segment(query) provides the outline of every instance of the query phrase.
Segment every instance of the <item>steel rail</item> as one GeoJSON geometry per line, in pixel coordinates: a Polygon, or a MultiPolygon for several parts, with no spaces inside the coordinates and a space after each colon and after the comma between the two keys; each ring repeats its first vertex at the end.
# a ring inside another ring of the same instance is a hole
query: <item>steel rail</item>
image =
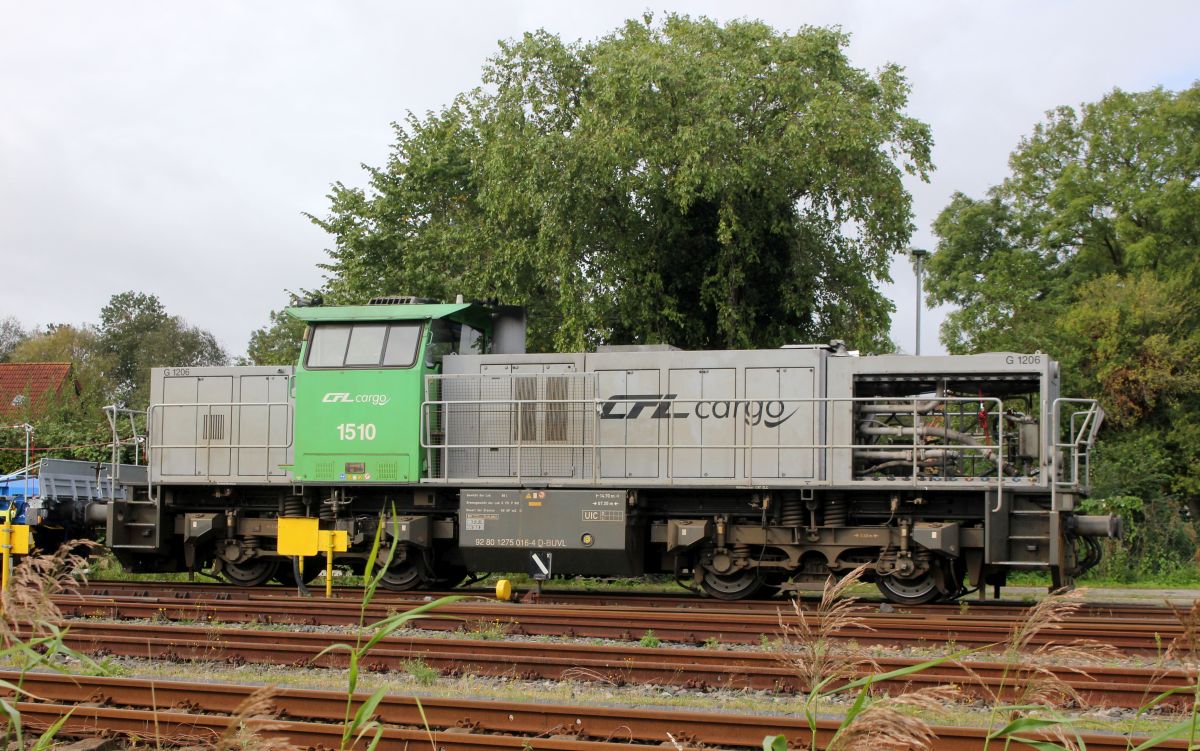
{"type": "MultiPolygon", "coordinates": [[[[682,747],[760,748],[765,735],[784,734],[799,748],[811,738],[807,719],[801,716],[761,715],[595,706],[572,706],[462,699],[414,698],[391,695],[383,698],[372,715],[385,726],[381,748],[402,749],[413,743],[434,743],[438,751],[474,751],[524,748],[536,737],[537,748],[558,751],[612,751],[615,744],[659,747],[672,741],[682,747]]],[[[206,733],[219,734],[231,725],[230,715],[256,688],[242,685],[72,676],[4,671],[0,677],[23,682],[22,687],[40,700],[18,703],[24,720],[46,725],[69,712],[67,731],[135,733],[142,737],[155,737],[163,732],[193,737],[206,733]],[[217,715],[178,711],[179,706],[223,714],[217,715]]],[[[340,737],[347,696],[342,692],[281,688],[271,699],[287,718],[265,734],[279,735],[299,744],[339,746],[340,737]]],[[[981,728],[934,727],[939,751],[977,751],[983,747],[986,731],[981,728]]],[[[1105,751],[1129,748],[1131,738],[1115,734],[1086,733],[1081,736],[1089,749],[1105,751]]],[[[837,720],[821,719],[817,721],[819,745],[826,745],[837,727],[837,720]]],[[[1168,741],[1155,748],[1186,748],[1186,741],[1168,741]]],[[[352,712],[368,695],[355,695],[352,712]]]]}
{"type": "MultiPolygon", "coordinates": [[[[403,636],[383,639],[367,659],[371,669],[401,671],[414,659],[445,674],[469,674],[534,679],[593,681],[614,685],[647,684],[681,687],[700,691],[719,688],[769,690],[785,694],[796,693],[803,687],[782,652],[668,648],[513,641],[425,638],[403,636]]],[[[286,632],[187,626],[159,626],[149,633],[143,625],[70,623],[64,638],[70,647],[93,653],[165,660],[248,662],[305,667],[346,667],[349,658],[340,650],[318,655],[330,645],[345,641],[348,635],[317,632],[286,632]]],[[[1101,666],[1067,667],[1047,665],[1047,669],[1078,692],[1088,706],[1138,708],[1168,689],[1195,685],[1195,680],[1182,671],[1101,666]]],[[[1028,666],[974,660],[966,662],[947,662],[879,686],[888,692],[911,686],[955,684],[982,700],[998,695],[1008,701],[1019,694],[1028,675],[1028,666]]],[[[925,660],[916,658],[875,658],[879,672],[911,667],[925,660]]],[[[1183,707],[1191,698],[1180,696],[1173,704],[1183,707]]]]}
{"type": "MultiPolygon", "coordinates": [[[[752,644],[781,636],[780,614],[750,613],[731,614],[718,611],[668,612],[645,609],[617,609],[612,607],[533,605],[460,601],[446,604],[412,621],[415,627],[434,630],[468,630],[492,624],[514,634],[637,640],[649,630],[662,640],[698,644],[711,639],[733,644],[752,644]]],[[[138,618],[307,625],[351,626],[359,624],[361,604],[346,600],[314,600],[297,597],[242,601],[60,595],[53,598],[67,617],[138,618]]],[[[834,638],[883,645],[924,645],[951,641],[963,647],[979,647],[1007,641],[1016,621],[983,615],[929,616],[869,613],[861,615],[859,625],[842,629],[834,638]]],[[[1123,619],[1077,618],[1035,635],[1030,641],[1034,646],[1089,638],[1129,653],[1156,654],[1185,630],[1180,623],[1145,623],[1123,619]]],[[[371,603],[364,612],[369,623],[403,610],[403,604],[371,603]]]]}
{"type": "MultiPolygon", "coordinates": [[[[546,604],[570,604],[634,608],[711,610],[735,613],[760,611],[773,613],[780,608],[791,609],[793,600],[784,598],[725,601],[691,595],[648,592],[585,592],[545,590],[539,596],[527,591],[525,601],[546,604]]],[[[231,584],[207,583],[108,581],[93,581],[80,589],[80,593],[99,596],[116,596],[171,597],[181,599],[200,599],[219,596],[230,600],[291,598],[296,596],[296,588],[274,585],[247,588],[231,584]]],[[[897,605],[876,599],[863,598],[858,601],[864,608],[886,612],[939,615],[1018,616],[1028,611],[1029,605],[1005,601],[976,601],[908,606],[897,605]]],[[[1081,604],[1079,616],[1175,621],[1174,609],[1165,606],[1099,602],[1081,604]]],[[[398,592],[377,589],[374,601],[382,603],[416,603],[443,596],[460,595],[493,598],[494,590],[476,587],[449,590],[398,592]]],[[[357,586],[334,585],[334,598],[361,601],[364,589],[357,586]]],[[[800,599],[801,607],[815,607],[816,600],[800,599]]]]}

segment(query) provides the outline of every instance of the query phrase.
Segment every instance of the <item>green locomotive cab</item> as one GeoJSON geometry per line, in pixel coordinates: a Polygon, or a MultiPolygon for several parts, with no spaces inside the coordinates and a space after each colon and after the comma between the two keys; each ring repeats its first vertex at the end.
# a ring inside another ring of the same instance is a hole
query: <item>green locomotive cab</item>
{"type": "Polygon", "coordinates": [[[404,302],[405,298],[380,298],[367,305],[332,307],[300,307],[288,309],[289,314],[307,323],[307,334],[294,377],[294,440],[293,479],[299,483],[407,484],[420,482],[424,474],[420,437],[420,412],[427,375],[439,373],[444,355],[484,352],[491,334],[490,310],[475,303],[433,304],[404,302]]]}

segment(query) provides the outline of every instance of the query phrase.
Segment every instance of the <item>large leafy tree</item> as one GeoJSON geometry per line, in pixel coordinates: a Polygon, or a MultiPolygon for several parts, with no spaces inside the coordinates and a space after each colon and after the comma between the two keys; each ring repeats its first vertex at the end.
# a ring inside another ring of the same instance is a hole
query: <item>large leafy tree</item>
{"type": "Polygon", "coordinates": [[[645,16],[592,43],[567,43],[543,31],[504,44],[483,71],[483,86],[460,96],[439,112],[405,119],[386,166],[371,170],[367,191],[335,184],[329,216],[314,220],[334,236],[326,289],[333,301],[359,301],[374,294],[408,293],[447,299],[457,294],[526,305],[531,311],[533,348],[580,348],[599,343],[668,341],[688,348],[762,346],[839,336],[866,350],[887,349],[890,305],[875,286],[887,277],[889,257],[906,246],[911,230],[911,201],[901,182],[905,172],[924,178],[931,168],[929,128],[904,114],[908,85],[895,65],[871,75],[848,62],[844,33],[819,27],[784,34],[756,21],[717,22],[668,14],[660,23],[645,16]]]}
{"type": "Polygon", "coordinates": [[[187,324],[181,317],[169,315],[156,296],[129,291],[113,295],[101,311],[97,345],[99,352],[108,359],[107,375],[114,399],[132,407],[143,408],[148,404],[149,368],[163,366],[227,365],[228,357],[211,332],[187,324]]]}
{"type": "Polygon", "coordinates": [[[1200,126],[1200,86],[1176,92],[1159,89],[1136,93],[1115,90],[1097,102],[1053,110],[1011,154],[1011,175],[980,199],[956,194],[934,223],[939,247],[928,263],[930,301],[957,305],[942,329],[942,340],[953,353],[987,350],[1049,351],[1063,361],[1065,388],[1100,395],[1113,429],[1106,433],[1099,470],[1103,493],[1147,498],[1146,478],[1107,470],[1103,462],[1122,467],[1154,463],[1154,497],[1185,501],[1193,519],[1200,519],[1200,407],[1195,395],[1200,384],[1200,126]]]}
{"type": "Polygon", "coordinates": [[[252,332],[248,345],[246,356],[241,362],[248,365],[291,365],[297,363],[305,330],[305,326],[303,322],[286,314],[284,309],[270,312],[269,324],[252,332]]]}

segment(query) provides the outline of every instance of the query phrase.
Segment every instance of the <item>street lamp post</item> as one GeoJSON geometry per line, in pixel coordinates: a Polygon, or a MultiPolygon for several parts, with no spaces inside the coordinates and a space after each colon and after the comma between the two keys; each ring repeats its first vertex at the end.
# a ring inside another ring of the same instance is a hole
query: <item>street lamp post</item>
{"type": "Polygon", "coordinates": [[[923,304],[923,290],[922,286],[924,261],[929,252],[925,249],[911,248],[909,253],[914,265],[916,281],[916,304],[915,323],[916,327],[915,338],[915,355],[919,356],[921,352],[921,319],[923,304]]]}

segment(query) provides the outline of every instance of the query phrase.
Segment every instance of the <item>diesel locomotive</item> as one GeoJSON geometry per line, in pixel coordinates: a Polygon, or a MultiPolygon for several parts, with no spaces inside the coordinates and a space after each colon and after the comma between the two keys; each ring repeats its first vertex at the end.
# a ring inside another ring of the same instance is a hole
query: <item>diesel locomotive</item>
{"type": "Polygon", "coordinates": [[[596,352],[526,354],[522,310],[478,303],[380,298],[363,305],[295,307],[287,311],[308,326],[296,366],[158,368],[152,371],[145,478],[120,479],[129,492],[107,503],[107,543],[125,566],[136,571],[186,571],[212,567],[231,582],[246,586],[311,577],[317,558],[298,565],[284,555],[295,534],[346,533],[337,563],[361,568],[378,530],[392,551],[382,583],[393,590],[453,586],[475,573],[522,571],[542,576],[671,574],[686,587],[721,599],[808,588],[864,564],[886,598],[902,603],[928,602],[1003,583],[1012,570],[1047,571],[1055,588],[1065,586],[1100,559],[1099,539],[1120,533],[1115,518],[1077,513],[1087,489],[1089,453],[1104,415],[1095,401],[1059,396],[1059,365],[1043,354],[996,353],[965,356],[858,356],[839,342],[748,351],[682,351],[666,345],[602,346],[596,352]]]}

